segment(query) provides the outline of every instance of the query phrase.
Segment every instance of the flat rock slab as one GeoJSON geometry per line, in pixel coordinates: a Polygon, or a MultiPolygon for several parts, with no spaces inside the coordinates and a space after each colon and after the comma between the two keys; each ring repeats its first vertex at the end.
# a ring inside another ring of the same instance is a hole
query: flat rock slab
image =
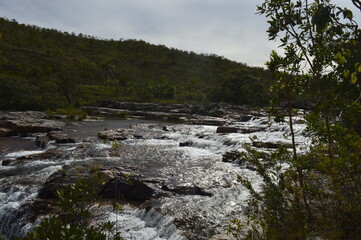
{"type": "Polygon", "coordinates": [[[57,143],[76,143],[77,141],[77,139],[69,137],[68,134],[64,133],[57,131],[59,132],[49,132],[47,135],[47,137],[51,140],[55,141],[57,143]]]}
{"type": "Polygon", "coordinates": [[[38,133],[47,132],[55,130],[62,130],[65,125],[65,122],[56,121],[48,119],[48,115],[44,113],[35,111],[13,112],[6,112],[2,111],[0,114],[0,127],[3,128],[9,129],[15,134],[26,135],[30,133],[38,133]]]}
{"type": "Polygon", "coordinates": [[[282,146],[283,147],[288,148],[292,148],[292,144],[291,143],[277,142],[265,142],[257,141],[253,141],[252,144],[254,147],[261,148],[265,148],[276,149],[282,146]]]}
{"type": "Polygon", "coordinates": [[[221,126],[217,128],[216,132],[219,133],[236,133],[238,132],[238,128],[235,127],[221,126]]]}

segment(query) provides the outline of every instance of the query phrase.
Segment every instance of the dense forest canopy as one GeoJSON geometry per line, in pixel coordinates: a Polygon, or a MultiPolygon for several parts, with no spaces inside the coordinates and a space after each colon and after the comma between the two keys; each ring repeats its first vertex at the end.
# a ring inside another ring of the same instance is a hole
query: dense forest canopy
{"type": "Polygon", "coordinates": [[[255,67],[250,67],[245,64],[231,61],[219,56],[198,54],[169,48],[163,45],[152,45],[140,40],[107,40],[81,34],[62,32],[52,29],[47,29],[18,23],[14,20],[0,18],[0,109],[52,109],[65,106],[96,105],[105,100],[202,103],[207,102],[223,102],[235,104],[266,105],[269,101],[269,95],[267,91],[272,81],[268,71],[255,67]]]}

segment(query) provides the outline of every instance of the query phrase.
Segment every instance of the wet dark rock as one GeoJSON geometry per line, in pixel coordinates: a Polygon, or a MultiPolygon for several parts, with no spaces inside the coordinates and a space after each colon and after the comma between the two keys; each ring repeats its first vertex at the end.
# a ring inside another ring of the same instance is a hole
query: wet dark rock
{"type": "MultiPolygon", "coordinates": [[[[79,179],[89,179],[91,175],[90,170],[80,166],[78,167],[69,167],[65,166],[61,170],[56,172],[49,176],[44,185],[39,192],[39,199],[57,199],[57,191],[61,189],[65,189],[68,185],[76,183],[79,179]]],[[[98,183],[91,187],[97,189],[98,189],[99,193],[102,189],[101,183],[98,183]]]]}
{"type": "Polygon", "coordinates": [[[227,122],[223,119],[215,119],[207,118],[205,119],[201,118],[199,119],[193,119],[189,120],[186,122],[187,124],[196,125],[201,125],[218,126],[222,126],[226,124],[227,122]]]}
{"type": "Polygon", "coordinates": [[[193,145],[193,142],[191,141],[188,141],[184,142],[180,142],[179,145],[181,147],[188,147],[193,145]]]}
{"type": "MultiPolygon", "coordinates": [[[[58,190],[65,189],[68,185],[76,183],[79,179],[83,178],[87,178],[91,175],[91,171],[83,169],[81,169],[79,165],[78,167],[63,167],[63,169],[59,171],[54,173],[48,178],[43,187],[40,191],[38,197],[32,205],[32,220],[35,221],[39,216],[44,215],[55,214],[59,214],[61,209],[58,207],[57,202],[58,198],[57,193],[58,190]]],[[[114,179],[115,175],[114,171],[110,170],[99,170],[97,173],[100,178],[106,183],[114,179]]],[[[101,192],[104,186],[105,185],[101,183],[94,180],[90,181],[90,188],[95,190],[97,193],[101,192]]]]}
{"type": "Polygon", "coordinates": [[[236,133],[238,132],[238,128],[234,127],[225,126],[221,126],[217,128],[216,132],[219,133],[236,133]]]}
{"type": "Polygon", "coordinates": [[[180,186],[170,187],[166,185],[163,185],[161,189],[165,191],[167,191],[175,193],[181,195],[196,195],[212,197],[213,195],[212,193],[208,192],[201,188],[197,186],[180,186]]]}
{"type": "Polygon", "coordinates": [[[75,143],[78,141],[74,138],[72,138],[67,135],[67,134],[59,132],[49,132],[47,135],[49,139],[61,144],[64,143],[75,143]]]}
{"type": "Polygon", "coordinates": [[[36,138],[35,142],[36,146],[41,147],[39,148],[45,149],[47,146],[50,140],[49,141],[49,137],[42,135],[38,135],[36,138]]]}
{"type": "Polygon", "coordinates": [[[59,190],[67,188],[65,187],[76,182],[78,178],[78,176],[68,176],[60,172],[56,172],[49,177],[45,183],[43,188],[39,191],[38,197],[42,199],[54,199],[58,198],[57,193],[58,189],[59,190]]]}
{"type": "Polygon", "coordinates": [[[39,198],[44,199],[53,199],[57,198],[56,192],[61,189],[65,189],[68,185],[76,183],[80,179],[91,179],[91,177],[97,175],[101,181],[89,181],[91,189],[95,190],[96,193],[106,199],[116,199],[125,201],[141,203],[151,198],[154,193],[154,190],[141,181],[138,176],[124,173],[110,169],[91,170],[91,166],[87,166],[79,169],[79,167],[63,168],[63,170],[56,172],[49,177],[42,188],[39,193],[39,198]]]}
{"type": "Polygon", "coordinates": [[[48,132],[54,130],[62,130],[65,123],[48,119],[48,117],[45,113],[33,111],[27,111],[23,112],[0,112],[0,127],[3,128],[11,129],[11,131],[23,136],[27,136],[27,134],[36,133],[48,132]]]}
{"type": "Polygon", "coordinates": [[[204,135],[200,134],[196,134],[196,137],[200,139],[204,139],[206,137],[204,135]]]}
{"type": "Polygon", "coordinates": [[[59,214],[60,210],[56,203],[55,199],[36,199],[32,205],[31,206],[31,211],[32,215],[31,215],[29,220],[34,221],[36,221],[40,215],[41,216],[52,214],[59,214]]]}
{"type": "Polygon", "coordinates": [[[240,152],[236,151],[231,151],[229,152],[225,152],[227,153],[223,154],[222,159],[223,162],[233,162],[239,159],[240,157],[240,152]]]}
{"type": "Polygon", "coordinates": [[[106,199],[117,199],[125,201],[130,201],[143,202],[151,198],[154,193],[154,190],[139,180],[137,176],[126,175],[121,173],[118,174],[116,179],[107,182],[104,188],[100,193],[101,196],[106,199]]]}
{"type": "Polygon", "coordinates": [[[0,137],[5,137],[12,136],[16,135],[16,132],[11,129],[7,128],[0,128],[0,137]]]}
{"type": "Polygon", "coordinates": [[[292,148],[292,144],[291,143],[277,142],[265,142],[257,141],[253,141],[252,144],[254,147],[261,148],[267,148],[276,149],[282,146],[286,148],[292,148]]]}
{"type": "Polygon", "coordinates": [[[2,166],[7,166],[11,165],[11,163],[15,160],[9,159],[4,159],[2,162],[2,166]]]}

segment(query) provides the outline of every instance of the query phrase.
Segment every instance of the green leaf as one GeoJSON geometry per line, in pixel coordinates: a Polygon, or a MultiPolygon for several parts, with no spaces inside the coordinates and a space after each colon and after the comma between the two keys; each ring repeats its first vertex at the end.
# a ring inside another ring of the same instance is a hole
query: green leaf
{"type": "Polygon", "coordinates": [[[347,19],[352,20],[353,16],[353,15],[352,11],[351,11],[347,9],[345,9],[343,13],[344,17],[345,18],[349,18],[347,19]]]}
{"type": "Polygon", "coordinates": [[[343,71],[343,75],[345,79],[349,78],[350,75],[350,71],[347,69],[343,71]]]}
{"type": "Polygon", "coordinates": [[[324,31],[327,28],[328,24],[331,20],[330,8],[327,6],[322,5],[324,4],[319,4],[317,9],[314,12],[312,18],[312,23],[317,26],[316,27],[317,32],[320,33],[324,31]]]}
{"type": "Polygon", "coordinates": [[[361,72],[361,63],[356,63],[355,66],[355,68],[357,72],[361,72]]]}
{"type": "Polygon", "coordinates": [[[337,53],[334,58],[335,61],[339,64],[344,64],[346,60],[346,59],[341,53],[337,53]]]}
{"type": "Polygon", "coordinates": [[[357,78],[356,73],[352,73],[351,76],[351,80],[352,84],[356,84],[357,80],[357,78]]]}

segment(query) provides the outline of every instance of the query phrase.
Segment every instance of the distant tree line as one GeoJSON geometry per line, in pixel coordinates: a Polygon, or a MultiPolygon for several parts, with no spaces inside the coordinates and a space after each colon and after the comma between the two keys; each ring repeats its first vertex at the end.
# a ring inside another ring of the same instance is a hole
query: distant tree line
{"type": "Polygon", "coordinates": [[[190,103],[221,102],[236,104],[245,104],[261,106],[268,104],[271,94],[267,90],[272,84],[272,79],[268,71],[262,68],[252,67],[215,55],[196,54],[167,47],[163,45],[152,45],[140,40],[108,40],[82,34],[63,32],[53,29],[47,29],[18,23],[14,20],[0,18],[0,109],[51,109],[68,106],[91,105],[97,105],[106,100],[190,103]]]}

